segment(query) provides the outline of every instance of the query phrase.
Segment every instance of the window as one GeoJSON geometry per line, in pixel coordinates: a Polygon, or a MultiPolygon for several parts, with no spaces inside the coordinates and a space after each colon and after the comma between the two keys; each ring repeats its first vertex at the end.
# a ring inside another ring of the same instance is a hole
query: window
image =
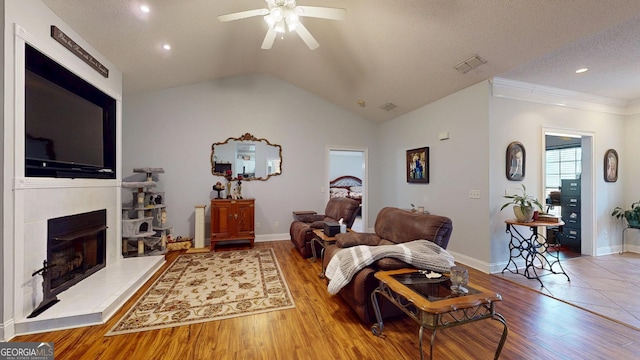
{"type": "Polygon", "coordinates": [[[582,170],[581,165],[582,151],[581,147],[569,147],[571,148],[551,149],[546,150],[546,171],[545,194],[545,198],[547,198],[551,191],[556,191],[560,188],[562,179],[575,179],[579,178],[582,170]]]}

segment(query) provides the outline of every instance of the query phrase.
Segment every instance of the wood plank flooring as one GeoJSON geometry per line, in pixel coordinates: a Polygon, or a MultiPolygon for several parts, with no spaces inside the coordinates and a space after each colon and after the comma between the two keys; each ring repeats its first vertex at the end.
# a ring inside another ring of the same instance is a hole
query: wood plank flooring
{"type": "MultiPolygon", "coordinates": [[[[16,337],[11,341],[32,342],[55,342],[55,360],[74,359],[317,359],[419,359],[418,325],[407,317],[386,321],[383,339],[372,335],[369,324],[362,324],[340,297],[328,295],[325,281],[318,278],[320,261],[313,263],[301,258],[290,241],[282,241],[255,243],[258,248],[273,247],[296,303],[294,309],[153,331],[108,337],[104,335],[180,252],[172,252],[167,255],[168,263],[111,319],[103,325],[16,337]]],[[[640,359],[640,332],[501,279],[470,269],[470,281],[499,293],[504,297],[496,308],[508,321],[509,335],[501,355],[501,359],[640,359]]],[[[433,359],[492,359],[503,328],[499,322],[488,320],[459,327],[442,330],[437,333],[433,359]]],[[[429,331],[425,331],[425,348],[428,352],[429,331]]]]}

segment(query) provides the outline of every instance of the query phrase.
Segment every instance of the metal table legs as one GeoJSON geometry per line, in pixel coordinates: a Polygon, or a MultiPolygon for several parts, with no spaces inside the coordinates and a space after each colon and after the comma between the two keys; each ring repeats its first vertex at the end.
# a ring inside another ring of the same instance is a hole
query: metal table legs
{"type": "Polygon", "coordinates": [[[462,325],[469,323],[486,319],[492,319],[499,322],[503,325],[503,331],[493,359],[498,359],[506,340],[508,333],[508,328],[506,320],[503,316],[495,311],[495,303],[491,302],[465,308],[453,310],[451,312],[440,314],[435,314],[423,311],[416,307],[402,296],[396,293],[382,282],[379,287],[371,293],[371,297],[377,321],[371,328],[372,333],[377,336],[381,336],[384,328],[383,322],[379,306],[377,293],[383,296],[413,319],[420,324],[419,335],[419,341],[421,360],[424,360],[423,343],[423,334],[425,328],[431,330],[430,347],[429,359],[433,359],[433,349],[437,330],[462,325]]]}

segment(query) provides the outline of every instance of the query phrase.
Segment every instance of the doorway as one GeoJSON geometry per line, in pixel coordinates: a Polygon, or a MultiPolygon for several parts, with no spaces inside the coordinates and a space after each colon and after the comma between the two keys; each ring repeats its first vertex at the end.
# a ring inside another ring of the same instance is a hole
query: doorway
{"type": "Polygon", "coordinates": [[[561,245],[561,249],[567,256],[594,255],[595,244],[593,224],[593,197],[594,191],[593,172],[593,134],[564,130],[544,129],[544,147],[542,180],[546,209],[550,213],[561,217],[565,225],[557,229],[553,229],[547,234],[552,240],[557,239],[561,245]]]}
{"type": "Polygon", "coordinates": [[[356,219],[352,228],[354,231],[361,232],[367,230],[366,213],[367,195],[368,191],[367,170],[367,150],[365,149],[332,147],[328,149],[328,167],[327,171],[328,197],[341,196],[349,197],[360,202],[360,213],[356,219]]]}

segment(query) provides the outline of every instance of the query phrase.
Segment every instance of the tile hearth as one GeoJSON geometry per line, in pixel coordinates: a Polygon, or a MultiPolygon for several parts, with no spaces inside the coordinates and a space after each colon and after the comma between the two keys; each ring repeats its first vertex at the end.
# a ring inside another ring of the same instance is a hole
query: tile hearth
{"type": "Polygon", "coordinates": [[[70,288],[57,295],[60,301],[36,317],[19,319],[15,323],[15,333],[19,335],[101,324],[107,321],[165,262],[164,256],[150,256],[146,257],[136,257],[121,259],[113,264],[109,264],[104,268],[70,288]]]}

